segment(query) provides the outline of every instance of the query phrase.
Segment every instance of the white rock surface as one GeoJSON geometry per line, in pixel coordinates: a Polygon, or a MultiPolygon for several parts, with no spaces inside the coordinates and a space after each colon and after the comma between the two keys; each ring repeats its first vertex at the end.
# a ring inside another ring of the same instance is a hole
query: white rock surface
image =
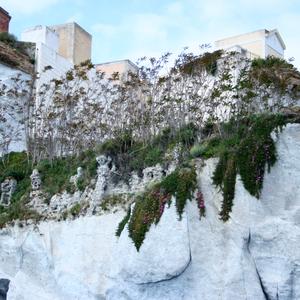
{"type": "Polygon", "coordinates": [[[213,187],[211,177],[217,160],[208,160],[200,173],[198,183],[203,193],[206,207],[206,217],[200,220],[196,201],[188,202],[182,222],[177,221],[174,206],[166,210],[159,224],[152,227],[148,233],[139,253],[135,249],[125,229],[119,240],[115,236],[115,230],[126,212],[120,212],[100,216],[82,217],[73,221],[57,222],[51,221],[24,228],[13,227],[0,231],[0,278],[11,279],[8,300],[71,299],[97,299],[170,300],[185,299],[189,300],[244,299],[252,300],[269,299],[300,299],[300,168],[300,125],[288,125],[277,140],[278,161],[265,178],[261,199],[253,198],[244,188],[240,180],[237,180],[235,199],[231,219],[225,224],[220,220],[218,215],[221,203],[221,194],[213,187]]]}
{"type": "Polygon", "coordinates": [[[147,236],[138,252],[129,236],[127,230],[123,231],[117,245],[113,250],[112,255],[114,259],[111,265],[110,277],[139,284],[143,284],[162,281],[180,275],[187,267],[191,259],[188,230],[187,221],[187,217],[185,213],[182,216],[182,220],[180,221],[176,212],[175,199],[173,199],[171,206],[165,209],[160,221],[157,225],[153,224],[147,234],[147,236]],[[161,247],[157,246],[161,244],[161,241],[165,241],[161,247]]]}
{"type": "Polygon", "coordinates": [[[22,121],[23,115],[23,109],[25,101],[28,99],[29,94],[23,92],[30,89],[28,87],[28,81],[32,78],[29,75],[17,69],[11,68],[0,63],[0,115],[6,119],[6,122],[0,122],[0,139],[6,139],[9,147],[7,148],[2,144],[4,140],[0,140],[0,155],[4,154],[11,151],[18,151],[20,152],[26,150],[25,129],[22,121]]]}

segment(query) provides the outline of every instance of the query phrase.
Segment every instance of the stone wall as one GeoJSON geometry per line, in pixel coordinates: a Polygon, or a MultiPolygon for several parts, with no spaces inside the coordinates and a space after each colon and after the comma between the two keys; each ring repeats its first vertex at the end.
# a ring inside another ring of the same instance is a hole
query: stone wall
{"type": "MultiPolygon", "coordinates": [[[[34,70],[34,65],[32,59],[29,55],[26,55],[17,50],[10,46],[2,42],[0,42],[0,64],[3,64],[10,67],[18,69],[28,74],[33,74],[34,70]]],[[[29,49],[32,45],[28,45],[30,46],[29,49]]]]}

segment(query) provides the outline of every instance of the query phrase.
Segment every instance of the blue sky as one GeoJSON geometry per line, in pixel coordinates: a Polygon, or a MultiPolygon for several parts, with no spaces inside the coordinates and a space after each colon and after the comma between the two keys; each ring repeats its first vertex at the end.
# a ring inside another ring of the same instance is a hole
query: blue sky
{"type": "Polygon", "coordinates": [[[0,0],[0,6],[9,11],[12,17],[10,31],[19,37],[23,29],[37,25],[51,25],[63,23],[70,21],[75,21],[93,35],[93,45],[92,52],[93,62],[97,63],[128,58],[134,61],[141,56],[157,56],[167,51],[178,52],[186,45],[195,50],[200,44],[211,43],[217,39],[263,28],[269,29],[278,28],[287,46],[286,58],[294,57],[296,66],[300,67],[300,0],[176,0],[66,0],[0,0]]]}

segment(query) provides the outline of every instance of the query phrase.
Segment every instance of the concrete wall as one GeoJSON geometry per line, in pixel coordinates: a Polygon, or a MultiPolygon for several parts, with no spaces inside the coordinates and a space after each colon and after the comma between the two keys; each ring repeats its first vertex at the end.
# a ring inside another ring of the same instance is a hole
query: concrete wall
{"type": "Polygon", "coordinates": [[[275,56],[273,57],[283,58],[283,54],[278,52],[274,49],[268,45],[266,45],[266,57],[269,56],[275,56]]]}
{"type": "Polygon", "coordinates": [[[110,78],[113,74],[118,72],[119,74],[120,80],[123,81],[128,79],[128,73],[130,72],[137,73],[138,71],[138,67],[133,64],[130,60],[123,60],[119,61],[111,62],[96,65],[96,70],[100,72],[104,72],[106,77],[106,78],[110,78]]]}
{"type": "Polygon", "coordinates": [[[58,34],[46,26],[39,25],[34,27],[33,27],[24,31],[21,35],[21,40],[23,41],[37,43],[42,43],[53,49],[53,50],[58,51],[59,43],[59,38],[58,34]]]}
{"type": "Polygon", "coordinates": [[[69,23],[65,24],[52,26],[51,28],[58,33],[59,37],[59,51],[58,49],[59,54],[69,60],[73,64],[78,64],[91,58],[91,50],[92,36],[77,24],[73,22],[74,23],[69,23]]]}
{"type": "Polygon", "coordinates": [[[265,31],[263,30],[259,30],[261,31],[257,31],[232,37],[227,38],[219,40],[215,42],[215,45],[217,49],[225,49],[230,48],[236,45],[238,45],[256,55],[261,56],[259,57],[264,57],[264,41],[265,31]]]}
{"type": "Polygon", "coordinates": [[[75,23],[75,29],[74,50],[74,64],[79,64],[84,61],[91,59],[92,36],[75,23]]]}
{"type": "Polygon", "coordinates": [[[270,55],[275,56],[281,58],[283,58],[284,54],[284,50],[280,42],[275,33],[273,34],[271,34],[266,37],[266,56],[270,55]]]}
{"type": "Polygon", "coordinates": [[[265,58],[270,55],[283,58],[284,54],[284,49],[275,31],[268,31],[264,29],[244,34],[219,40],[215,42],[216,49],[229,49],[237,45],[247,50],[251,53],[253,57],[260,57],[265,58]]]}
{"type": "Polygon", "coordinates": [[[59,38],[59,44],[58,53],[72,63],[73,63],[74,43],[73,45],[74,31],[74,26],[72,26],[72,22],[68,24],[60,25],[50,27],[58,34],[59,38]]]}
{"type": "Polygon", "coordinates": [[[39,88],[42,84],[47,83],[54,78],[58,78],[64,75],[68,70],[72,68],[73,64],[60,55],[54,50],[46,45],[42,43],[38,43],[36,49],[37,53],[36,64],[37,71],[39,74],[39,79],[37,82],[37,88],[39,88]],[[45,71],[45,67],[50,66],[52,67],[52,69],[45,71]]]}
{"type": "Polygon", "coordinates": [[[37,88],[38,90],[42,84],[47,83],[54,78],[58,78],[64,75],[73,65],[72,63],[58,53],[60,44],[60,38],[57,32],[46,26],[36,26],[27,30],[22,33],[22,40],[36,43],[35,55],[36,65],[36,71],[38,74],[38,78],[36,82],[37,88]],[[45,67],[49,66],[53,67],[45,72],[45,67]]]}

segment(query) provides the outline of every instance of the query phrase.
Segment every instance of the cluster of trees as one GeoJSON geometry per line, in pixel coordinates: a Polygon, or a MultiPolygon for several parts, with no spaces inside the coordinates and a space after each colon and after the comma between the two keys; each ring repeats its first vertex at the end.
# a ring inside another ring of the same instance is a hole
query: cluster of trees
{"type": "MultiPolygon", "coordinates": [[[[94,147],[105,139],[117,137],[125,132],[129,132],[142,141],[149,140],[168,126],[173,133],[186,124],[193,123],[200,127],[209,121],[218,124],[227,119],[245,115],[260,111],[279,111],[283,106],[292,105],[296,100],[298,91],[289,82],[290,74],[298,72],[291,64],[281,59],[269,58],[262,60],[251,61],[237,53],[224,53],[220,51],[198,55],[188,52],[186,48],[175,60],[174,64],[170,67],[171,55],[168,53],[159,58],[143,58],[138,61],[139,71],[128,75],[126,81],[119,80],[118,73],[109,78],[103,72],[97,72],[92,64],[88,61],[77,66],[67,72],[63,78],[53,80],[33,92],[32,84],[28,83],[28,90],[21,120],[25,124],[28,149],[35,162],[46,157],[51,160],[56,156],[80,153],[83,149],[94,147]]],[[[5,134],[12,136],[7,126],[0,125],[5,134]]],[[[0,107],[0,124],[6,121],[1,118],[1,108],[0,107]]],[[[20,96],[14,93],[14,100],[20,96]]],[[[8,140],[4,146],[8,149],[8,140]]]]}

